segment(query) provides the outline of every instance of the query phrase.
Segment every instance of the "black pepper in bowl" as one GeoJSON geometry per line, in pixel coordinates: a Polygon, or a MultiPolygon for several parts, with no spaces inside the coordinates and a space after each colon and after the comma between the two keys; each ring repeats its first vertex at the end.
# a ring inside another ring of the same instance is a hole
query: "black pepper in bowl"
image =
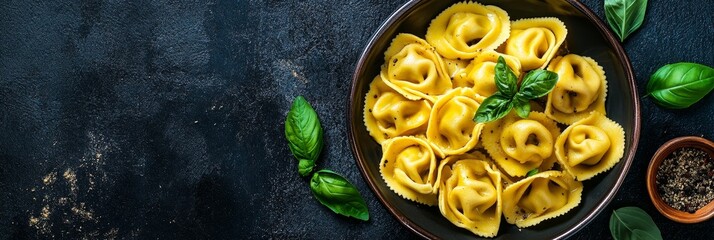
{"type": "Polygon", "coordinates": [[[698,148],[681,148],[674,151],[664,159],[657,171],[656,178],[657,189],[663,201],[672,207],[678,210],[693,213],[714,200],[714,161],[708,153],[698,148]]]}

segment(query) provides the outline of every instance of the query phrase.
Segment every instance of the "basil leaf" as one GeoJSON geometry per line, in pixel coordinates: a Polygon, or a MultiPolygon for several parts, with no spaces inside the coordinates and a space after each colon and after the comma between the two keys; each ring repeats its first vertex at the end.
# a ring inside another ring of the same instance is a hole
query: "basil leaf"
{"type": "Polygon", "coordinates": [[[625,39],[642,25],[646,10],[647,0],[605,0],[604,5],[605,13],[607,21],[611,28],[618,36],[622,42],[625,39]]]}
{"type": "Polygon", "coordinates": [[[557,82],[559,77],[557,73],[550,71],[541,69],[537,69],[527,73],[524,77],[518,94],[522,95],[528,99],[532,99],[541,97],[547,95],[554,87],[557,82]]]}
{"type": "Polygon", "coordinates": [[[327,170],[320,170],[313,174],[310,184],[311,189],[316,199],[322,204],[326,206],[336,213],[342,215],[356,218],[365,221],[369,220],[369,213],[365,202],[356,188],[356,187],[343,177],[333,171],[327,170]]]}
{"type": "Polygon", "coordinates": [[[662,239],[661,233],[657,226],[649,215],[643,210],[637,207],[624,207],[613,211],[610,219],[609,226],[612,236],[616,240],[643,239],[653,240],[662,239]]]}
{"type": "Polygon", "coordinates": [[[539,171],[539,169],[535,168],[527,172],[526,178],[527,177],[529,177],[534,175],[538,173],[539,171]]]}
{"type": "Polygon", "coordinates": [[[307,176],[311,171],[323,147],[323,130],[316,113],[312,107],[302,96],[295,97],[295,99],[285,121],[285,134],[291,151],[295,157],[300,160],[298,167],[298,171],[301,176],[307,176]]]}
{"type": "Polygon", "coordinates": [[[512,108],[512,105],[510,97],[504,96],[499,92],[497,92],[484,100],[479,107],[474,117],[474,121],[480,123],[484,123],[496,120],[501,118],[508,114],[512,108]]]}
{"type": "Polygon", "coordinates": [[[529,117],[530,109],[530,104],[529,100],[547,95],[554,87],[558,80],[558,75],[550,71],[539,69],[528,72],[524,77],[520,90],[517,89],[517,79],[510,68],[507,66],[503,57],[499,56],[498,62],[495,67],[496,75],[496,83],[498,90],[495,94],[485,99],[478,109],[474,117],[474,122],[483,123],[493,121],[501,118],[508,114],[511,109],[515,108],[518,115],[523,118],[529,117]]]}
{"type": "Polygon", "coordinates": [[[527,118],[528,117],[531,110],[531,107],[529,99],[525,98],[520,92],[515,95],[515,96],[512,101],[515,110],[519,117],[523,118],[527,118]]]}
{"type": "Polygon", "coordinates": [[[647,93],[655,99],[657,104],[666,108],[679,109],[687,108],[701,99],[714,89],[714,68],[695,63],[680,62],[666,65],[658,69],[651,77],[647,85],[647,93]]]}
{"type": "Polygon", "coordinates": [[[497,63],[495,67],[495,79],[496,85],[500,93],[506,96],[511,97],[515,95],[517,91],[517,83],[518,79],[517,78],[510,67],[506,64],[505,59],[501,56],[499,56],[497,63]]]}
{"type": "Polygon", "coordinates": [[[312,171],[315,165],[315,161],[314,160],[304,159],[300,159],[298,165],[298,173],[302,176],[308,176],[312,171]]]}

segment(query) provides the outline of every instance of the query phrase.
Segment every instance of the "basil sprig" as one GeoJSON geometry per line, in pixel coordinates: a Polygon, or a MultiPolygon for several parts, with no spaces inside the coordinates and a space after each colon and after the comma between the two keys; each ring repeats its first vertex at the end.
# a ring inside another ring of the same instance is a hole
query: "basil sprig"
{"type": "Polygon", "coordinates": [[[308,102],[301,96],[295,97],[295,99],[285,121],[285,135],[288,141],[290,149],[294,156],[299,160],[298,167],[298,173],[302,176],[308,176],[313,169],[316,161],[323,147],[323,131],[316,112],[308,102]]]}
{"type": "Polygon", "coordinates": [[[605,0],[604,5],[605,13],[607,21],[611,28],[618,36],[622,42],[625,39],[642,25],[646,10],[647,0],[605,0]]]}
{"type": "Polygon", "coordinates": [[[678,109],[686,108],[697,102],[714,89],[714,68],[695,63],[680,62],[666,65],[658,69],[651,77],[647,85],[647,89],[648,95],[652,96],[657,104],[665,108],[678,109]]]}
{"type": "Polygon", "coordinates": [[[616,240],[631,240],[629,239],[655,240],[662,239],[661,233],[657,226],[649,215],[643,210],[637,207],[624,207],[613,211],[610,219],[609,226],[612,236],[616,240]]]}
{"type": "Polygon", "coordinates": [[[505,59],[500,55],[498,61],[495,67],[495,80],[498,91],[484,100],[478,109],[474,117],[474,121],[481,123],[493,121],[502,118],[515,108],[517,114],[522,118],[527,118],[530,112],[530,100],[547,95],[554,87],[558,80],[558,75],[550,71],[540,69],[532,70],[525,75],[522,81],[520,89],[518,89],[517,79],[511,68],[505,63],[505,59]]]}
{"type": "Polygon", "coordinates": [[[314,173],[310,183],[310,186],[315,197],[318,201],[329,208],[334,212],[342,215],[356,218],[365,221],[369,220],[369,214],[366,203],[354,185],[340,175],[330,170],[321,170],[314,173]]]}

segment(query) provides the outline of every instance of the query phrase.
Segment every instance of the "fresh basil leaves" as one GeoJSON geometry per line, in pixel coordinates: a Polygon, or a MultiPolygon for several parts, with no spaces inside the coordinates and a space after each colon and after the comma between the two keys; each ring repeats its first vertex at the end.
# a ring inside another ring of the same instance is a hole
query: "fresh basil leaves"
{"type": "Polygon", "coordinates": [[[624,207],[613,211],[610,219],[609,226],[612,236],[616,240],[628,240],[632,239],[653,240],[662,239],[661,233],[657,226],[649,215],[643,210],[637,207],[624,207]]]}
{"type": "Polygon", "coordinates": [[[512,104],[518,116],[522,118],[527,118],[531,110],[530,101],[529,99],[524,97],[520,96],[517,94],[512,100],[512,104]]]}
{"type": "Polygon", "coordinates": [[[658,69],[651,77],[647,85],[647,93],[654,98],[656,103],[665,108],[678,109],[686,108],[697,102],[714,89],[714,68],[695,63],[680,62],[666,65],[658,69]]]}
{"type": "Polygon", "coordinates": [[[647,0],[604,0],[604,6],[606,18],[612,30],[617,34],[621,41],[621,42],[642,25],[646,10],[647,0]]]}
{"type": "Polygon", "coordinates": [[[485,99],[478,108],[474,118],[475,121],[480,123],[492,121],[504,117],[512,108],[511,98],[503,95],[498,92],[493,95],[485,99]]]}
{"type": "Polygon", "coordinates": [[[548,94],[553,88],[558,81],[558,77],[557,73],[545,70],[540,69],[536,69],[527,73],[524,77],[518,94],[523,96],[528,99],[532,99],[542,97],[548,94]]]}
{"type": "MultiPolygon", "coordinates": [[[[301,96],[297,96],[294,101],[285,121],[285,134],[291,151],[295,157],[299,160],[298,167],[298,173],[303,177],[307,176],[312,172],[316,161],[323,147],[323,130],[319,121],[317,114],[310,104],[301,96]]],[[[343,177],[333,171],[327,170],[320,170],[313,174],[310,183],[310,187],[316,199],[322,204],[326,206],[336,213],[346,216],[353,217],[365,221],[369,220],[369,213],[365,202],[359,193],[356,187],[343,177]]]]}
{"type": "Polygon", "coordinates": [[[301,176],[308,176],[312,170],[319,155],[323,147],[323,130],[316,113],[312,107],[302,96],[295,97],[295,99],[285,121],[285,135],[288,141],[290,149],[294,156],[299,160],[298,171],[301,176]]]}
{"type": "Polygon", "coordinates": [[[510,67],[505,63],[505,59],[500,55],[498,61],[495,67],[495,80],[498,91],[484,100],[478,109],[474,117],[474,121],[481,123],[493,121],[501,118],[508,114],[510,110],[515,108],[517,114],[522,118],[527,118],[530,112],[530,100],[547,95],[554,87],[558,80],[558,75],[550,71],[538,69],[528,72],[524,77],[521,84],[520,90],[518,89],[517,78],[510,67]]]}
{"type": "Polygon", "coordinates": [[[329,208],[334,212],[342,215],[356,218],[365,221],[369,220],[369,214],[366,203],[354,185],[338,174],[329,170],[321,170],[314,173],[310,183],[310,186],[315,197],[318,201],[329,208]]]}

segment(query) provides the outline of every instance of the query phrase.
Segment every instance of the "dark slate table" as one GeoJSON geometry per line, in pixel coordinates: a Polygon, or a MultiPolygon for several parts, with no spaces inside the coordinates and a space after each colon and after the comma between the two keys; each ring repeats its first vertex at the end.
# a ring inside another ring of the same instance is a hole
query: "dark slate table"
{"type": "MultiPolygon", "coordinates": [[[[351,75],[359,53],[380,23],[405,1],[254,1],[78,1],[63,3],[8,0],[0,3],[0,237],[12,239],[60,238],[65,239],[235,239],[246,238],[409,239],[415,237],[384,209],[364,183],[348,146],[345,115],[351,75]],[[311,196],[307,179],[300,178],[283,135],[283,120],[294,97],[303,94],[315,107],[324,126],[326,146],[317,165],[342,173],[360,189],[370,208],[371,220],[365,223],[333,214],[311,196]]],[[[601,215],[573,238],[582,239],[609,239],[608,218],[614,208],[637,205],[650,213],[668,240],[711,237],[714,221],[690,225],[676,224],[657,213],[646,195],[644,176],[649,159],[659,145],[676,136],[699,135],[714,139],[714,94],[686,110],[664,110],[654,105],[650,99],[642,99],[642,134],[636,159],[618,195],[601,215]]],[[[641,94],[651,73],[661,65],[679,61],[692,61],[714,66],[714,1],[650,1],[644,26],[623,44],[633,63],[641,94]]],[[[584,0],[588,5],[603,19],[602,0],[584,0]]]]}

